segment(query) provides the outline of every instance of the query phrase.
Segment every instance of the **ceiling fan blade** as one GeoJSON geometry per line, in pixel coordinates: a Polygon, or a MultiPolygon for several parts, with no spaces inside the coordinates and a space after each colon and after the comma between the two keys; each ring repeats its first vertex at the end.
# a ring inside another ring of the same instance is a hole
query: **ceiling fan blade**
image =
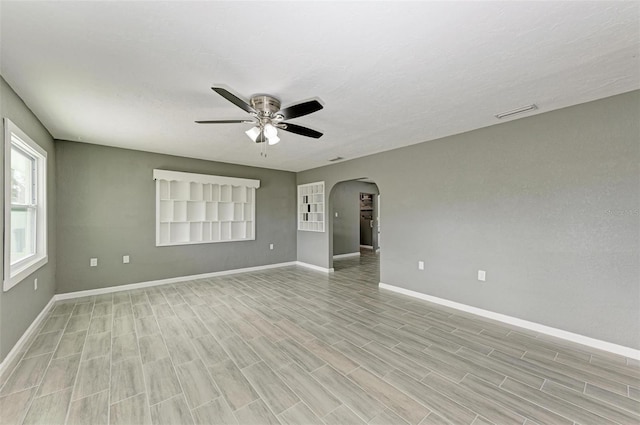
{"type": "Polygon", "coordinates": [[[255,121],[249,120],[201,120],[199,121],[195,121],[195,123],[202,124],[219,124],[238,123],[252,123],[255,121]]]}
{"type": "Polygon", "coordinates": [[[291,119],[299,117],[310,114],[319,110],[323,109],[323,106],[316,100],[309,101],[293,105],[279,111],[279,115],[280,114],[284,115],[284,119],[291,119]]]}
{"type": "Polygon", "coordinates": [[[324,134],[312,129],[294,124],[286,123],[282,123],[283,127],[279,127],[283,130],[308,137],[316,138],[317,139],[321,137],[324,134]]]}
{"type": "Polygon", "coordinates": [[[219,87],[212,87],[212,91],[213,90],[227,100],[234,104],[248,113],[257,113],[250,105],[227,90],[223,88],[219,87]]]}

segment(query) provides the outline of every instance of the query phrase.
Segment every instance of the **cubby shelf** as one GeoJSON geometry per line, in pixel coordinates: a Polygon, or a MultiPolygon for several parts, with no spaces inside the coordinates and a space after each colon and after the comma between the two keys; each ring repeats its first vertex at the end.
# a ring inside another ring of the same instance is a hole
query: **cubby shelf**
{"type": "Polygon", "coordinates": [[[207,175],[161,170],[154,170],[153,177],[156,182],[156,246],[161,246],[255,240],[255,190],[260,187],[260,181],[256,180],[207,175]]]}
{"type": "Polygon", "coordinates": [[[301,185],[298,185],[298,230],[304,231],[325,232],[324,181],[301,185]]]}

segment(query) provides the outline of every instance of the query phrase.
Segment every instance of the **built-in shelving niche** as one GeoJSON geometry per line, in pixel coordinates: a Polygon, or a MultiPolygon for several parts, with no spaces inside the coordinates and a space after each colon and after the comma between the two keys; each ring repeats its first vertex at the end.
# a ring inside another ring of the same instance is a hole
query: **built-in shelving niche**
{"type": "Polygon", "coordinates": [[[298,230],[304,231],[325,232],[324,181],[307,184],[298,185],[298,230]]]}
{"type": "Polygon", "coordinates": [[[260,181],[256,180],[162,170],[155,169],[152,176],[156,182],[156,246],[161,246],[255,240],[255,190],[260,187],[260,181]]]}

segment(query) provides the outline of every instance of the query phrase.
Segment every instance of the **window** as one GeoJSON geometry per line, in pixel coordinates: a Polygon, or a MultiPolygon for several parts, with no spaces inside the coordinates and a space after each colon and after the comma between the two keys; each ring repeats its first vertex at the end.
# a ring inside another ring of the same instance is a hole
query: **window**
{"type": "Polygon", "coordinates": [[[47,252],[46,179],[46,152],[9,120],[5,118],[5,209],[4,234],[4,275],[3,290],[7,291],[47,262],[47,252]]]}

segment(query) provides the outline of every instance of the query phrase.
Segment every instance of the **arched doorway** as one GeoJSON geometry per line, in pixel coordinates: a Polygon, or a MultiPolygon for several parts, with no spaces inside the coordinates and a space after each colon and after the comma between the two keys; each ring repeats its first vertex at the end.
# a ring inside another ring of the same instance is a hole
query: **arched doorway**
{"type": "Polygon", "coordinates": [[[349,269],[357,267],[359,277],[377,284],[379,280],[380,230],[379,198],[380,192],[376,182],[366,178],[344,181],[334,184],[329,196],[328,224],[329,230],[329,242],[331,266],[335,272],[348,272],[349,269]]]}

